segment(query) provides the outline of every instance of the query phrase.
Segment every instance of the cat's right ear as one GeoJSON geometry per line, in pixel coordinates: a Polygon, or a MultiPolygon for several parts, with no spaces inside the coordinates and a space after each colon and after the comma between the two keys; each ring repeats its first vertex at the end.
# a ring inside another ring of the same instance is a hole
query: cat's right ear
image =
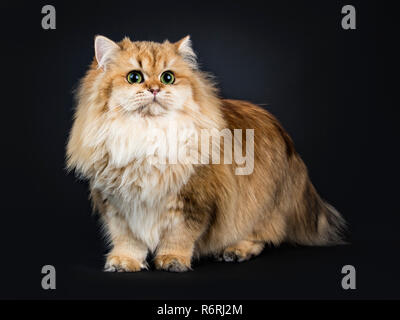
{"type": "Polygon", "coordinates": [[[113,41],[103,36],[99,35],[95,37],[95,56],[98,64],[98,68],[102,68],[105,70],[108,63],[115,52],[119,51],[120,47],[113,41]]]}

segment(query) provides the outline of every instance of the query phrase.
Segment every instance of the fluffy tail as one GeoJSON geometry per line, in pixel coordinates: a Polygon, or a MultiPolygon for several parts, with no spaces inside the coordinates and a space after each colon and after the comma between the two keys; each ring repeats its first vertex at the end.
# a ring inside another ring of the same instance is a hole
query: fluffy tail
{"type": "Polygon", "coordinates": [[[292,242],[304,245],[332,245],[345,244],[345,232],[347,228],[346,222],[338,211],[334,207],[322,200],[309,180],[305,187],[305,191],[300,201],[296,207],[296,211],[291,223],[291,234],[289,237],[292,242]]]}
{"type": "Polygon", "coordinates": [[[318,222],[318,231],[317,242],[322,245],[328,245],[345,244],[346,242],[344,239],[344,234],[347,228],[347,224],[341,215],[334,207],[327,203],[323,201],[323,209],[321,213],[320,211],[318,222]]]}

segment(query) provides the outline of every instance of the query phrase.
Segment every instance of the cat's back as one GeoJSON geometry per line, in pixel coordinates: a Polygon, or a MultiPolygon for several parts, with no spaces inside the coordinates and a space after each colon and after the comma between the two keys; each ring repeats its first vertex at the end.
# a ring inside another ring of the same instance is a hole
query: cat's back
{"type": "Polygon", "coordinates": [[[255,145],[259,145],[262,149],[276,148],[279,150],[283,148],[285,149],[288,156],[295,154],[293,141],[280,123],[271,113],[257,105],[244,100],[222,99],[221,110],[229,129],[241,129],[244,131],[247,129],[254,129],[254,141],[255,145]]]}
{"type": "Polygon", "coordinates": [[[254,128],[254,126],[263,128],[270,127],[275,127],[280,124],[275,117],[270,113],[266,110],[257,105],[244,100],[222,99],[221,109],[223,113],[224,119],[228,122],[229,127],[238,129],[254,128]]]}

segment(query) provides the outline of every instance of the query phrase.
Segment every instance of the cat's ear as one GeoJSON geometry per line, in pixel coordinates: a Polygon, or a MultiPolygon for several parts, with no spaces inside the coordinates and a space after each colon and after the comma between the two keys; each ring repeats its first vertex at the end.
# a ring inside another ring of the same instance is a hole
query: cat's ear
{"type": "Polygon", "coordinates": [[[197,64],[196,54],[194,52],[192,47],[192,43],[190,37],[190,35],[188,35],[175,43],[176,49],[177,47],[178,52],[182,57],[192,68],[197,69],[198,65],[197,64]]]}
{"type": "Polygon", "coordinates": [[[99,68],[101,68],[105,69],[107,64],[115,52],[119,51],[120,47],[113,41],[103,36],[99,35],[95,37],[95,55],[98,65],[99,68]]]}

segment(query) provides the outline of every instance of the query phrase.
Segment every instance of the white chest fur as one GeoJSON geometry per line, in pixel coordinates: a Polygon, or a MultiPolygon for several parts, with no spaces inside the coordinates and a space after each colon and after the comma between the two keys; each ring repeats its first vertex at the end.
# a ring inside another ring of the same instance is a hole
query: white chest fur
{"type": "Polygon", "coordinates": [[[188,155],[184,163],[170,164],[178,159],[182,161],[182,156],[178,156],[193,148],[191,138],[197,133],[193,123],[180,119],[173,115],[156,118],[120,118],[104,122],[104,126],[99,131],[99,137],[97,141],[101,141],[108,158],[108,163],[99,170],[92,179],[92,187],[100,191],[125,218],[133,233],[146,244],[152,251],[156,248],[163,230],[174,225],[179,218],[168,213],[168,203],[175,198],[181,188],[188,180],[193,172],[193,166],[188,155]]]}

